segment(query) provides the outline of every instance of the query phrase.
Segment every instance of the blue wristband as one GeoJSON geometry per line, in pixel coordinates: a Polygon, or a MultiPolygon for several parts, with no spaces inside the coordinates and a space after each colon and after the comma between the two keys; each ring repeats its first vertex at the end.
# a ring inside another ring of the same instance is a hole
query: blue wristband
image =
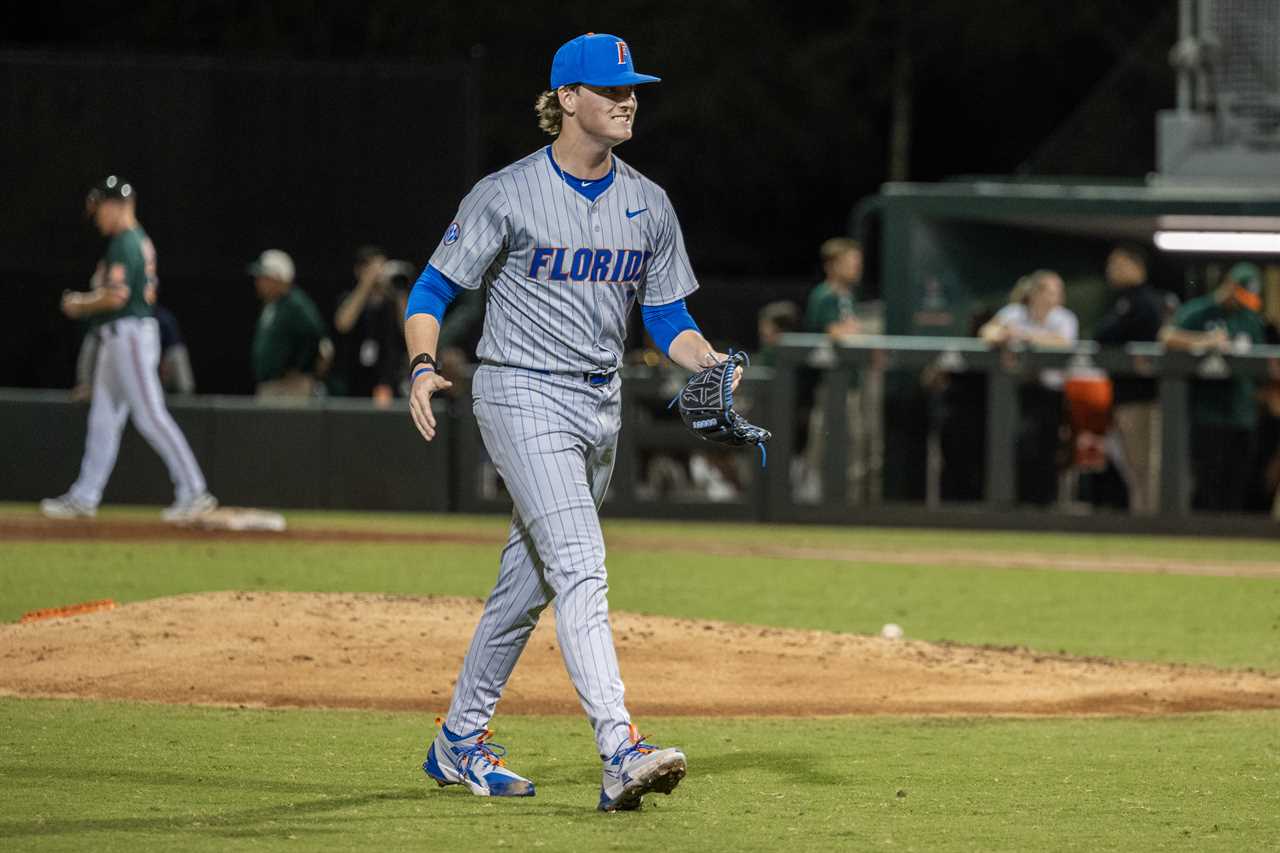
{"type": "Polygon", "coordinates": [[[433,367],[425,365],[415,370],[412,375],[410,385],[414,383],[419,376],[425,373],[435,372],[433,367]]]}

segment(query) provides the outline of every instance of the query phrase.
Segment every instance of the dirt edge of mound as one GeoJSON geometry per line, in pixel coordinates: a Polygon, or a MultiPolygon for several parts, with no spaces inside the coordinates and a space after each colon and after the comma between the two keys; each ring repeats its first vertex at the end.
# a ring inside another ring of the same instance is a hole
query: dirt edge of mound
{"type": "MultiPolygon", "coordinates": [[[[338,593],[220,592],[175,596],[124,605],[108,611],[0,627],[0,696],[106,699],[223,706],[356,708],[438,713],[444,710],[483,603],[475,599],[338,593]]],[[[630,711],[636,715],[793,716],[872,714],[949,716],[1132,715],[1280,708],[1280,674],[1076,657],[1011,648],[979,647],[613,612],[612,620],[630,711]]],[[[498,708],[500,714],[576,714],[582,711],[562,664],[550,608],[529,641],[498,708]]]]}

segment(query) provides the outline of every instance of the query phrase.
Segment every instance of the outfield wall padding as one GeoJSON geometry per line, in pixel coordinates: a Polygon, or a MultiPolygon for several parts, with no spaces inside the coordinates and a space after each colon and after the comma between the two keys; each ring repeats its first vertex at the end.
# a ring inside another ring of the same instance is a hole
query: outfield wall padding
{"type": "MultiPolygon", "coordinates": [[[[267,405],[250,398],[205,397],[169,400],[170,411],[186,435],[214,493],[224,505],[336,509],[446,511],[451,509],[452,474],[446,442],[423,443],[402,406],[383,411],[364,401],[316,401],[298,406],[267,405]]],[[[85,440],[89,404],[70,402],[64,392],[6,391],[0,394],[0,501],[31,501],[65,492],[77,475],[85,440]]],[[[172,485],[161,460],[130,424],[123,437],[117,463],[104,494],[104,503],[167,504],[173,499],[172,485]]]]}

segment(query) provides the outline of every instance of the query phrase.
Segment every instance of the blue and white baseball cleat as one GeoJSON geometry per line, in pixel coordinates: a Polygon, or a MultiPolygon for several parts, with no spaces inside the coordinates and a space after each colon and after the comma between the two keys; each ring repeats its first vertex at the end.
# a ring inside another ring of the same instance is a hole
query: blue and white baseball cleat
{"type": "Polygon", "coordinates": [[[603,779],[598,809],[602,811],[624,811],[640,808],[642,795],[653,792],[670,794],[685,775],[687,766],[686,756],[677,748],[662,748],[647,743],[632,725],[629,738],[604,764],[603,779]]]}
{"type": "Polygon", "coordinates": [[[534,783],[506,768],[503,756],[507,753],[505,748],[489,741],[492,733],[486,729],[480,729],[465,735],[455,735],[441,723],[441,730],[429,748],[422,770],[442,787],[455,784],[465,784],[476,796],[512,797],[535,796],[534,783]]]}

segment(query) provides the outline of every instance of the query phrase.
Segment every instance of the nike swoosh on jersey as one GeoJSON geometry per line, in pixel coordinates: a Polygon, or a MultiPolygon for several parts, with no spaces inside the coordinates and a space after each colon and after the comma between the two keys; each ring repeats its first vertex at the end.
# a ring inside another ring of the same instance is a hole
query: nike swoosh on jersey
{"type": "Polygon", "coordinates": [[[626,210],[626,214],[627,218],[632,219],[644,212],[649,208],[646,207],[633,211],[629,209],[626,210]]]}

